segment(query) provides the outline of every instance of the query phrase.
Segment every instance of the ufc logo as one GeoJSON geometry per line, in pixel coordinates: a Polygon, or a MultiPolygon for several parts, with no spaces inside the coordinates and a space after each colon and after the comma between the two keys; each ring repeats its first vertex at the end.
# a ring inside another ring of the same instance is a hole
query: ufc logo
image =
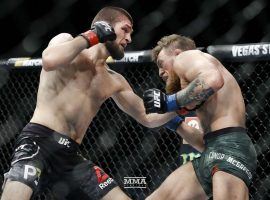
{"type": "Polygon", "coordinates": [[[58,142],[59,144],[69,147],[71,146],[69,146],[70,142],[68,139],[64,138],[61,137],[58,142]]]}
{"type": "Polygon", "coordinates": [[[160,98],[160,92],[158,91],[154,91],[154,107],[160,108],[161,107],[160,98]]]}

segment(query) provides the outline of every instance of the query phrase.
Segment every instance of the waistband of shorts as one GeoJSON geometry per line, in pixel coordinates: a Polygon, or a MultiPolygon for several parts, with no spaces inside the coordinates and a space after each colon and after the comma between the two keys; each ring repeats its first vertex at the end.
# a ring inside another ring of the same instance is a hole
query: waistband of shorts
{"type": "Polygon", "coordinates": [[[54,140],[59,143],[60,141],[63,142],[64,142],[64,139],[67,139],[70,143],[71,146],[75,148],[79,148],[79,144],[69,137],[45,126],[41,124],[30,122],[23,128],[22,132],[30,132],[34,134],[42,137],[47,136],[51,137],[54,140]]]}
{"type": "Polygon", "coordinates": [[[215,137],[226,134],[234,132],[241,133],[246,133],[246,129],[242,127],[227,127],[222,129],[221,129],[213,131],[214,132],[210,132],[204,135],[204,140],[208,140],[215,137]]]}

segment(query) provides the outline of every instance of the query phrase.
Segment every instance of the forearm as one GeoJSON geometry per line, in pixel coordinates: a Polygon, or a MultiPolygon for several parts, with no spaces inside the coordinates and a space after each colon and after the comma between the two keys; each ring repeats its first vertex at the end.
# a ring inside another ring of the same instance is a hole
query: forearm
{"type": "Polygon", "coordinates": [[[154,113],[145,115],[145,116],[141,122],[144,126],[151,128],[159,127],[165,124],[172,119],[177,115],[175,112],[169,112],[171,113],[162,114],[158,114],[154,113]]]}
{"type": "Polygon", "coordinates": [[[191,127],[185,123],[181,123],[181,125],[179,125],[176,131],[181,137],[196,149],[201,152],[203,151],[205,147],[203,137],[204,136],[202,132],[199,130],[195,128],[191,127]]]}
{"type": "Polygon", "coordinates": [[[87,48],[88,44],[86,40],[82,37],[77,37],[69,41],[56,45],[49,46],[43,51],[42,56],[43,67],[48,71],[53,70],[62,66],[65,66],[69,64],[80,52],[86,48],[87,48]]]}
{"type": "Polygon", "coordinates": [[[176,93],[176,100],[177,104],[181,107],[190,106],[195,106],[200,104],[207,100],[210,96],[214,94],[214,92],[218,90],[218,88],[215,83],[205,81],[203,78],[198,78],[193,81],[184,89],[176,93]]]}

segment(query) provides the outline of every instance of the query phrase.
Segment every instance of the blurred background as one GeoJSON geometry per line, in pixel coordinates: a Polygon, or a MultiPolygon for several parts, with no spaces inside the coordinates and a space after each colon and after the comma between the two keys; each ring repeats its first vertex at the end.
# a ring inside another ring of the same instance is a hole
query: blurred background
{"type": "MultiPolygon", "coordinates": [[[[153,1],[141,0],[121,0],[115,1],[93,0],[48,0],[44,1],[30,0],[0,0],[0,25],[1,29],[0,46],[0,59],[15,57],[41,57],[42,52],[52,37],[62,32],[67,32],[74,36],[88,29],[95,14],[104,6],[111,5],[122,7],[130,12],[134,20],[133,42],[128,46],[127,51],[134,51],[151,49],[162,36],[177,33],[192,37],[199,47],[206,47],[210,45],[217,45],[270,42],[270,0],[247,0],[243,1],[227,0],[195,0],[191,1],[175,0],[157,0],[153,1]]],[[[114,177],[121,187],[125,187],[123,177],[128,176],[137,176],[146,177],[147,189],[124,189],[135,200],[142,200],[160,185],[169,174],[179,166],[180,158],[179,151],[181,142],[181,138],[169,131],[164,129],[151,130],[141,126],[135,121],[119,110],[113,101],[109,99],[103,106],[91,125],[81,147],[83,155],[99,165],[108,173],[114,177]]],[[[269,59],[264,61],[245,62],[237,63],[229,61],[223,63],[236,78],[243,92],[247,109],[247,128],[258,153],[258,167],[250,189],[250,199],[255,200],[266,200],[270,199],[270,95],[270,64],[269,59]]],[[[9,169],[15,138],[30,119],[35,107],[40,68],[6,70],[0,66],[0,186],[3,181],[3,174],[9,169]]],[[[135,63],[112,67],[125,76],[136,93],[140,96],[145,89],[154,87],[162,89],[164,85],[159,78],[155,65],[151,63],[135,63]]],[[[50,189],[35,199],[40,200],[55,200],[50,189]]]]}
{"type": "Polygon", "coordinates": [[[215,44],[254,43],[258,42],[269,41],[270,35],[270,4],[268,0],[247,0],[243,1],[227,0],[194,0],[190,1],[178,0],[157,0],[153,1],[137,0],[116,0],[112,1],[96,0],[48,0],[44,1],[28,0],[0,0],[0,24],[1,28],[0,47],[0,58],[27,56],[32,56],[39,57],[51,38],[55,35],[62,32],[68,32],[75,36],[89,28],[92,19],[100,8],[106,5],[113,5],[122,7],[128,10],[134,18],[134,26],[133,43],[129,46],[127,50],[139,50],[152,48],[160,37],[168,34],[177,33],[190,36],[196,41],[197,45],[203,47],[215,44]]]}

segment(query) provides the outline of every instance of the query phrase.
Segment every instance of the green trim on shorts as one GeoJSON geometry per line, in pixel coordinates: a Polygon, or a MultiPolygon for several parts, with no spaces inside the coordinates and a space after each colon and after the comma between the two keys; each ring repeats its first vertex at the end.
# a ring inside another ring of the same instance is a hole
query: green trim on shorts
{"type": "Polygon", "coordinates": [[[241,127],[231,127],[223,129],[210,133],[210,137],[207,137],[205,141],[206,145],[206,149],[201,155],[201,157],[194,160],[192,162],[196,175],[200,183],[208,197],[212,197],[212,175],[217,171],[223,171],[238,177],[245,182],[248,187],[251,182],[253,174],[255,174],[256,169],[257,165],[257,157],[255,149],[253,144],[246,132],[246,131],[238,129],[241,127]]]}

